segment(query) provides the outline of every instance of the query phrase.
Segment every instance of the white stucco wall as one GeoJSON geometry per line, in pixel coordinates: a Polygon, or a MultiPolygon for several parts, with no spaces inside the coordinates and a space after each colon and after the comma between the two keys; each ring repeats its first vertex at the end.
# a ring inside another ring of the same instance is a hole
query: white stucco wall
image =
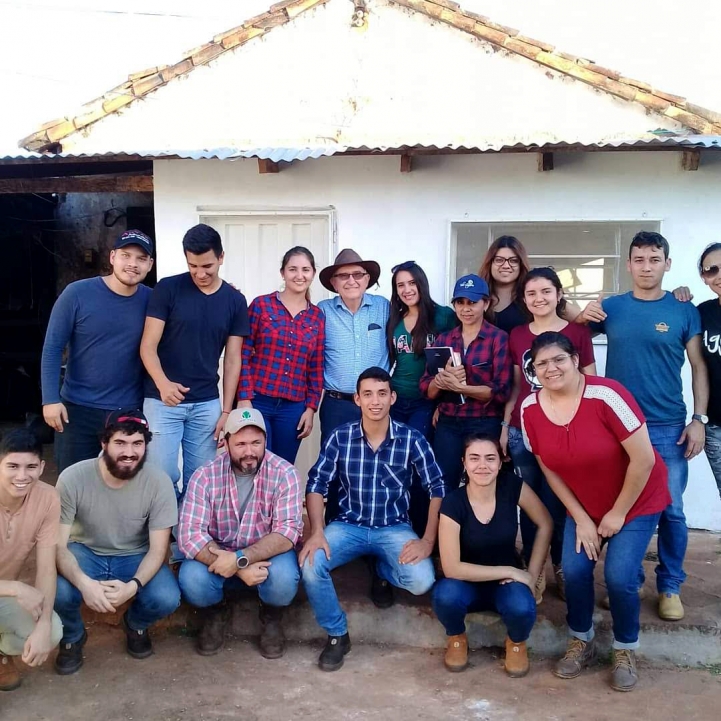
{"type": "MultiPolygon", "coordinates": [[[[493,221],[629,220],[650,219],[661,221],[661,230],[671,243],[673,264],[666,284],[669,289],[682,284],[690,285],[698,300],[710,297],[694,267],[704,245],[721,238],[721,156],[706,156],[697,172],[682,171],[678,152],[631,153],[592,153],[557,155],[555,171],[538,173],[535,155],[431,156],[416,159],[411,174],[400,174],[398,157],[337,157],[306,161],[283,167],[279,174],[259,175],[256,161],[156,161],[155,166],[155,208],[159,277],[186,270],[180,244],[184,231],[210,210],[244,210],[336,208],[338,249],[352,246],[364,257],[378,260],[383,269],[380,292],[389,296],[390,266],[412,257],[427,271],[435,299],[447,302],[447,253],[451,220],[493,221]]],[[[721,530],[721,503],[704,455],[692,462],[686,500],[688,520],[692,527],[721,530]]],[[[684,369],[687,404],[691,404],[689,367],[684,369]]],[[[597,346],[597,357],[602,368],[604,357],[603,346],[597,346]]],[[[276,277],[268,280],[269,290],[275,286],[276,277]]]]}

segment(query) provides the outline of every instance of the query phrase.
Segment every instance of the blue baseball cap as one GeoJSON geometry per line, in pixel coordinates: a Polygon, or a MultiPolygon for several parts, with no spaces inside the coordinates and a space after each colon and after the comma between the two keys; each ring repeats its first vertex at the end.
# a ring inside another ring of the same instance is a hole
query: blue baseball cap
{"type": "Polygon", "coordinates": [[[119,249],[131,245],[136,245],[142,248],[146,254],[152,257],[154,249],[154,244],[151,238],[141,231],[133,229],[124,232],[115,242],[114,249],[119,249]]]}
{"type": "Polygon", "coordinates": [[[486,281],[477,275],[473,274],[469,274],[458,279],[454,287],[452,298],[452,302],[459,298],[465,298],[474,302],[491,297],[486,281]]]}

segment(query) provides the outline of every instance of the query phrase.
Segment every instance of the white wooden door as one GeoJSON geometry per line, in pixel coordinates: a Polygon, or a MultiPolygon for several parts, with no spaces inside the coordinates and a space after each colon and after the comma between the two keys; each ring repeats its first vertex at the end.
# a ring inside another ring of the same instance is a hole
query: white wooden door
{"type": "MultiPolygon", "coordinates": [[[[233,215],[202,216],[200,221],[215,228],[221,235],[225,252],[225,261],[220,273],[222,277],[243,292],[249,304],[255,297],[280,289],[282,280],[279,271],[283,255],[289,249],[297,245],[307,247],[314,255],[318,271],[331,263],[332,241],[328,215],[233,215]]],[[[308,471],[318,457],[320,436],[320,424],[316,414],[312,435],[302,443],[295,463],[304,482],[308,471]]],[[[328,291],[323,288],[317,276],[311,288],[312,301],[316,302],[329,296],[328,291]]]]}

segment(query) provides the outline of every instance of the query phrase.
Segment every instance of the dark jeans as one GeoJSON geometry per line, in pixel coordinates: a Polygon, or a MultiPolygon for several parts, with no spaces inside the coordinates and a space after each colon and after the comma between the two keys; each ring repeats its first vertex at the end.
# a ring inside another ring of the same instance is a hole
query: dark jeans
{"type": "MultiPolygon", "coordinates": [[[[319,412],[321,431],[321,453],[328,438],[336,428],[343,424],[359,420],[361,416],[360,409],[353,400],[343,400],[332,397],[324,393],[319,412]]],[[[331,483],[328,490],[325,515],[327,525],[338,515],[338,483],[331,483]]]]}
{"type": "MultiPolygon", "coordinates": [[[[508,449],[512,459],[515,472],[539,497],[551,515],[553,522],[553,530],[550,549],[552,563],[556,566],[562,563],[563,536],[567,513],[565,508],[550,487],[534,456],[525,446],[520,428],[509,427],[508,449]]],[[[529,563],[536,534],[537,527],[522,509],[520,515],[520,527],[523,547],[522,552],[525,563],[529,563]]]]}
{"type": "MultiPolygon", "coordinates": [[[[398,397],[395,404],[391,408],[391,416],[393,420],[406,424],[420,432],[427,440],[431,441],[433,433],[432,418],[436,403],[425,398],[411,399],[398,397]]],[[[423,487],[420,478],[414,471],[409,496],[409,517],[414,531],[420,538],[424,535],[427,522],[430,499],[428,493],[423,487]]]]}
{"type": "Polygon", "coordinates": [[[536,619],[536,604],[532,593],[527,585],[517,582],[502,584],[496,581],[486,582],[471,582],[447,578],[438,581],[434,587],[432,600],[434,612],[444,627],[448,636],[458,635],[465,632],[465,617],[468,613],[482,611],[494,611],[500,614],[507,629],[508,636],[514,643],[522,643],[528,639],[536,619]]]}
{"type": "Polygon", "coordinates": [[[262,413],[266,426],[266,448],[273,453],[294,464],[301,442],[298,436],[299,432],[297,429],[300,418],[306,407],[304,402],[294,402],[285,399],[256,394],[252,402],[253,407],[262,413]]]}
{"type": "Polygon", "coordinates": [[[105,426],[106,419],[111,410],[96,409],[63,401],[67,410],[69,422],[65,425],[62,433],[55,432],[54,449],[55,457],[59,472],[80,461],[97,457],[101,451],[100,436],[105,426]]]}
{"type": "Polygon", "coordinates": [[[498,439],[501,431],[501,419],[496,417],[488,418],[458,418],[441,414],[436,427],[433,446],[436,459],[442,471],[447,493],[459,487],[462,469],[462,461],[465,438],[474,433],[483,433],[498,439]]]}

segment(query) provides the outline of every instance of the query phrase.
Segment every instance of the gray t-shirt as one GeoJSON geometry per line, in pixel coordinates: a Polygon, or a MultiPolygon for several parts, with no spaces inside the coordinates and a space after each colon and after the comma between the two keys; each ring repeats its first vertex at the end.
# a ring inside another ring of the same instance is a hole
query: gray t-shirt
{"type": "Polygon", "coordinates": [[[60,494],[61,502],[61,525],[71,525],[70,540],[85,545],[95,553],[104,556],[143,554],[149,550],[149,531],[171,528],[178,522],[177,502],[174,489],[168,474],[148,464],[133,478],[118,489],[109,488],[102,478],[98,459],[90,459],[73,465],[61,473],[56,487],[60,494]]]}
{"type": "Polygon", "coordinates": [[[251,474],[242,474],[234,470],[237,490],[238,494],[239,510],[239,518],[242,518],[249,502],[254,488],[255,473],[251,474]]]}

